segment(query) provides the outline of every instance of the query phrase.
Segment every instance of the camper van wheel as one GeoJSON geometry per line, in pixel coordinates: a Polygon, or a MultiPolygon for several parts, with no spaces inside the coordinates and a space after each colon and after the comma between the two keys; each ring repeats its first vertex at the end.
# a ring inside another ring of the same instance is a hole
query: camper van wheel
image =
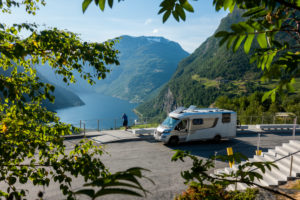
{"type": "Polygon", "coordinates": [[[170,138],[168,144],[171,146],[176,146],[179,142],[179,141],[178,137],[173,136],[173,137],[170,138]]]}
{"type": "Polygon", "coordinates": [[[216,135],[214,138],[215,143],[216,142],[220,142],[221,138],[221,136],[220,135],[216,135]]]}

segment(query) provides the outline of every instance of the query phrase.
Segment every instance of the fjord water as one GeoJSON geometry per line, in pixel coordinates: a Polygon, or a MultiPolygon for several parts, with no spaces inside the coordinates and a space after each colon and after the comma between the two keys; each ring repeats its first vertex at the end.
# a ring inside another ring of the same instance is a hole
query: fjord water
{"type": "Polygon", "coordinates": [[[105,129],[109,129],[122,126],[122,120],[121,118],[124,112],[128,115],[129,123],[133,123],[133,120],[137,119],[137,115],[133,111],[133,110],[137,104],[130,103],[127,101],[112,97],[101,94],[93,93],[88,93],[86,94],[78,94],[79,97],[84,101],[85,105],[81,106],[61,109],[56,110],[57,114],[60,118],[62,122],[70,123],[77,127],[81,126],[80,125],[80,119],[82,122],[82,128],[84,122],[86,129],[98,129],[98,119],[99,121],[100,130],[105,129]]]}

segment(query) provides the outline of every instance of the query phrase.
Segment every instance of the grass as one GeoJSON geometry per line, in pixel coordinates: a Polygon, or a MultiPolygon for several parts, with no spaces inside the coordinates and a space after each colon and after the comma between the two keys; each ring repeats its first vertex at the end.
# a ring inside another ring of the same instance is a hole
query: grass
{"type": "Polygon", "coordinates": [[[218,81],[209,79],[207,78],[201,77],[197,74],[193,74],[195,75],[192,75],[192,80],[198,81],[200,83],[204,85],[205,85],[206,89],[208,87],[218,87],[218,81]]]}
{"type": "MultiPolygon", "coordinates": [[[[201,77],[197,74],[193,74],[191,78],[196,81],[205,86],[206,88],[211,87],[219,87],[219,82],[216,80],[212,80],[207,78],[201,77]]],[[[246,86],[245,86],[247,81],[240,80],[236,80],[234,81],[230,81],[233,85],[237,87],[238,88],[231,88],[233,94],[239,94],[241,91],[246,92],[246,86]]],[[[278,80],[274,80],[266,83],[259,82],[261,81],[258,79],[256,80],[251,80],[251,82],[253,82],[255,86],[261,86],[271,90],[272,89],[274,89],[277,85],[278,80]]],[[[295,91],[295,93],[299,93],[300,91],[300,78],[296,78],[295,81],[295,83],[293,84],[295,91]]]]}
{"type": "MultiPolygon", "coordinates": [[[[159,124],[157,123],[148,123],[150,124],[146,124],[134,125],[129,127],[130,129],[134,129],[147,128],[154,128],[158,127],[159,124]]],[[[120,130],[124,130],[125,128],[124,127],[120,127],[119,131],[120,130]]]]}
{"type": "Polygon", "coordinates": [[[290,189],[293,189],[300,190],[300,180],[297,180],[290,185],[290,189]]]}

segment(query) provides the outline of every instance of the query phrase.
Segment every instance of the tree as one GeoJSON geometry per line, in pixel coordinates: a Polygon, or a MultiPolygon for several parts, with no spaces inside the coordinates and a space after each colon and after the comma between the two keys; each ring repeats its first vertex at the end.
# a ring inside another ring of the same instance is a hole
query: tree
{"type": "MultiPolygon", "coordinates": [[[[221,38],[220,45],[226,44],[228,49],[232,47],[234,53],[243,44],[245,53],[249,54],[254,38],[258,43],[260,47],[256,49],[250,62],[256,62],[258,67],[264,72],[262,80],[267,81],[271,79],[279,80],[277,86],[272,90],[264,94],[263,101],[269,97],[275,102],[276,93],[283,95],[285,91],[289,92],[293,92],[293,84],[296,77],[299,77],[300,73],[299,63],[300,61],[300,20],[299,16],[300,10],[300,0],[214,0],[213,3],[217,11],[221,9],[232,11],[238,8],[244,10],[244,21],[231,25],[232,32],[222,31],[218,32],[215,36],[221,38]]],[[[185,12],[195,12],[189,1],[191,0],[162,0],[158,14],[163,14],[162,20],[165,22],[172,15],[176,21],[186,20],[186,16],[185,12]]],[[[102,11],[105,9],[106,0],[94,0],[95,4],[99,6],[102,11]]],[[[83,13],[85,11],[92,0],[83,0],[83,13]]],[[[112,8],[114,0],[108,0],[108,5],[112,8]]]]}
{"type": "MultiPolygon", "coordinates": [[[[140,184],[138,179],[143,177],[141,168],[133,168],[112,174],[101,161],[100,157],[104,152],[101,147],[88,140],[83,140],[79,143],[68,153],[64,142],[64,135],[69,135],[78,130],[70,125],[60,122],[55,113],[49,111],[41,106],[42,100],[47,99],[53,102],[55,98],[51,95],[55,88],[51,85],[41,82],[37,76],[33,65],[47,62],[57,74],[63,75],[63,79],[67,84],[75,82],[73,72],[76,71],[92,85],[95,78],[103,79],[108,71],[105,65],[114,64],[118,65],[117,55],[118,51],[112,47],[117,40],[112,40],[102,43],[90,43],[84,42],[74,33],[53,28],[42,30],[35,24],[26,23],[9,26],[1,21],[0,26],[0,149],[0,178],[1,188],[5,187],[5,190],[0,190],[0,195],[10,199],[20,199],[28,193],[22,185],[30,181],[36,186],[48,186],[53,182],[57,182],[63,194],[69,199],[75,199],[77,194],[84,194],[94,198],[105,194],[118,193],[140,196],[147,191],[140,184]],[[71,187],[73,180],[80,176],[84,179],[86,187],[97,186],[98,191],[91,189],[83,189],[79,191],[73,191],[71,187]],[[94,69],[95,73],[91,74],[83,70],[86,63],[94,69]],[[25,30],[31,33],[28,38],[21,38],[20,33],[25,30]]],[[[0,10],[5,13],[12,13],[14,8],[24,7],[28,14],[34,15],[40,6],[45,6],[45,0],[31,0],[21,1],[7,0],[0,0],[0,10]]]]}

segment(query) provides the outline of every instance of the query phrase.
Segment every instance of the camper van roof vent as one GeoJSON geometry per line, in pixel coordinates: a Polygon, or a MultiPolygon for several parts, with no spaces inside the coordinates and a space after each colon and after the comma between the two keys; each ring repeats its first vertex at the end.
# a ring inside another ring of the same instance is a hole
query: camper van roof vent
{"type": "Polygon", "coordinates": [[[181,107],[177,108],[177,109],[172,112],[174,113],[178,113],[178,114],[182,112],[185,108],[186,107],[181,107]]]}
{"type": "Polygon", "coordinates": [[[191,105],[187,110],[187,112],[191,112],[195,110],[197,107],[193,105],[191,105]]]}

